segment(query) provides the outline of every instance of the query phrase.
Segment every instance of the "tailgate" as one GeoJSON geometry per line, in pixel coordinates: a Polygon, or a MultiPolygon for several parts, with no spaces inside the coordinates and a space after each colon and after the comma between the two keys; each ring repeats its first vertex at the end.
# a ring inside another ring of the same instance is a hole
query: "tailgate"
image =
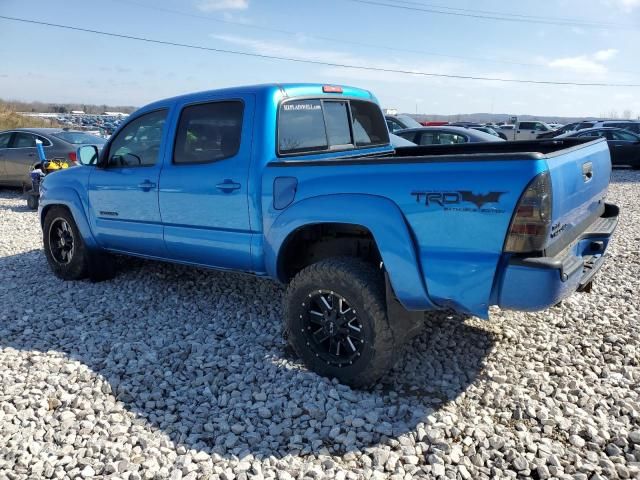
{"type": "Polygon", "coordinates": [[[552,204],[552,223],[545,250],[552,251],[560,250],[577,237],[594,221],[601,215],[605,208],[604,199],[609,185],[611,170],[610,154],[607,143],[603,138],[598,140],[554,153],[545,156],[550,174],[553,195],[552,204]]]}

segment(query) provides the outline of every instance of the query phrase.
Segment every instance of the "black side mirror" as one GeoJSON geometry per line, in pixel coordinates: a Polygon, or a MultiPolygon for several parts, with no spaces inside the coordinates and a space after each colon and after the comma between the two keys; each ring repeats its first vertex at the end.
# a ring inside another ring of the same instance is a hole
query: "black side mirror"
{"type": "Polygon", "coordinates": [[[99,158],[99,151],[97,146],[93,145],[83,145],[77,149],[77,153],[76,157],[79,163],[84,166],[96,166],[99,158]]]}

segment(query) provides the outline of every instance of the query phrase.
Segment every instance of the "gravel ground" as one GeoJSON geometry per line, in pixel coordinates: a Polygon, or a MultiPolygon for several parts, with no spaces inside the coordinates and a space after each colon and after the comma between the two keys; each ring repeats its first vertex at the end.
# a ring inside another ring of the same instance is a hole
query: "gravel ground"
{"type": "Polygon", "coordinates": [[[443,315],[432,316],[425,333],[415,340],[398,366],[372,391],[355,391],[307,371],[285,350],[281,335],[281,287],[267,280],[128,259],[121,261],[117,279],[105,283],[60,282],[50,272],[41,249],[41,235],[36,214],[25,209],[25,201],[15,191],[0,191],[0,478],[198,478],[243,479],[278,478],[395,479],[447,477],[453,479],[521,477],[587,479],[640,478],[640,299],[640,172],[615,171],[609,198],[624,209],[607,266],[599,273],[592,295],[576,294],[559,306],[534,315],[493,309],[490,321],[443,315]]]}

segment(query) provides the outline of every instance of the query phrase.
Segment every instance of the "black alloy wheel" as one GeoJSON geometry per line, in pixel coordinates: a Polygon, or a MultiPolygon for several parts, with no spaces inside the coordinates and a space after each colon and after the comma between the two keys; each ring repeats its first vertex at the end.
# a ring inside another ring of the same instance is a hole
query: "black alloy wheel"
{"type": "Polygon", "coordinates": [[[72,261],[75,250],[75,241],[73,232],[69,224],[66,219],[58,217],[51,222],[49,229],[49,247],[51,256],[54,260],[56,262],[62,265],[67,265],[72,261]]]}
{"type": "Polygon", "coordinates": [[[340,367],[352,364],[361,354],[365,342],[363,327],[358,318],[356,310],[352,307],[349,301],[342,296],[334,292],[325,290],[318,290],[309,296],[302,306],[306,308],[306,318],[304,318],[302,331],[307,339],[307,344],[326,364],[340,367]]]}

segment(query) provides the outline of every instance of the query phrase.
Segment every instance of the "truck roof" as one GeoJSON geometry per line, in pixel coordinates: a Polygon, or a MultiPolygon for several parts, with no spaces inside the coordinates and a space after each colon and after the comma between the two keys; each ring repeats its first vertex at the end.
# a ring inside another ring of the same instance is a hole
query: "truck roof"
{"type": "Polygon", "coordinates": [[[285,97],[316,96],[323,96],[330,95],[335,96],[356,97],[377,102],[376,98],[370,91],[350,86],[331,84],[309,83],[272,83],[270,84],[262,84],[216,89],[185,94],[160,100],[142,107],[138,111],[143,111],[157,108],[176,101],[185,100],[192,100],[197,101],[214,95],[227,96],[243,94],[253,94],[271,96],[279,94],[285,97]],[[323,91],[324,86],[338,87],[342,89],[342,93],[328,92],[323,91]]]}

